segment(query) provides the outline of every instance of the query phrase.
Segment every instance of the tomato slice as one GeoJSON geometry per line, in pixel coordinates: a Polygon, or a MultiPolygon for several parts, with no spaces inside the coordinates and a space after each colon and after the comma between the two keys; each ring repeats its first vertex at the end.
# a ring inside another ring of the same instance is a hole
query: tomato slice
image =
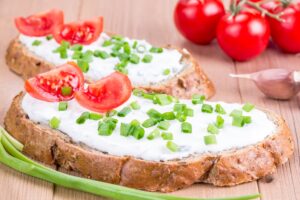
{"type": "Polygon", "coordinates": [[[74,93],[82,88],[84,83],[84,79],[83,74],[78,66],[72,62],[68,63],[60,66],[48,72],[40,74],[32,78],[28,79],[25,83],[25,89],[29,94],[35,98],[45,101],[52,102],[63,101],[72,99],[74,97],[74,93]]]}
{"type": "Polygon", "coordinates": [[[103,17],[98,17],[92,20],[88,20],[80,23],[76,22],[69,23],[67,24],[63,24],[55,28],[53,33],[55,40],[60,44],[62,40],[67,41],[72,44],[83,44],[85,45],[90,44],[95,41],[103,30],[103,17]]]}
{"type": "Polygon", "coordinates": [[[51,34],[53,30],[55,27],[64,23],[64,16],[63,11],[57,9],[53,9],[51,10],[26,17],[19,17],[15,18],[15,24],[18,30],[23,34],[29,36],[45,36],[51,34]]]}
{"type": "Polygon", "coordinates": [[[79,91],[75,93],[75,97],[79,104],[88,109],[98,112],[106,112],[115,108],[122,104],[129,99],[132,90],[132,86],[130,81],[128,77],[120,72],[115,72],[110,75],[94,83],[88,85],[88,87],[83,90],[79,91]]]}

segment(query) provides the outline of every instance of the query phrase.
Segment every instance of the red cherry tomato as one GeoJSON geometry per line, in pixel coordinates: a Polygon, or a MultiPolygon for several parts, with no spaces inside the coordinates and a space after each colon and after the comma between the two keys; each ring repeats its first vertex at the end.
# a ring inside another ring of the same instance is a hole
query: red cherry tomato
{"type": "Polygon", "coordinates": [[[88,20],[80,23],[76,22],[65,24],[58,26],[54,29],[53,35],[55,39],[60,44],[62,40],[67,41],[71,44],[82,44],[86,45],[90,44],[96,40],[97,40],[100,34],[103,30],[103,17],[98,17],[92,20],[88,20]]]}
{"type": "Polygon", "coordinates": [[[75,97],[79,104],[88,109],[98,112],[106,112],[115,108],[122,104],[129,99],[132,90],[132,86],[130,81],[127,76],[119,72],[115,72],[110,75],[94,83],[88,85],[88,87],[81,91],[75,93],[75,97]]]}
{"type": "Polygon", "coordinates": [[[273,18],[269,17],[268,18],[271,30],[271,34],[273,42],[283,51],[289,53],[299,53],[300,51],[300,4],[290,4],[288,7],[284,8],[280,5],[279,5],[271,11],[276,14],[282,12],[281,19],[284,21],[279,21],[273,18]]]}
{"type": "Polygon", "coordinates": [[[25,83],[25,90],[32,96],[36,98],[44,101],[53,102],[68,100],[72,99],[74,96],[74,92],[80,90],[84,83],[84,79],[83,74],[78,66],[72,62],[68,63],[60,66],[52,70],[38,75],[32,78],[28,79],[25,83]]]}
{"type": "Polygon", "coordinates": [[[62,11],[57,9],[53,9],[51,10],[26,17],[21,17],[15,18],[15,24],[17,28],[20,32],[21,33],[28,36],[45,36],[51,34],[53,30],[55,27],[64,23],[64,15],[62,11]]]}
{"type": "Polygon", "coordinates": [[[218,23],[220,19],[225,13],[224,6],[220,0],[180,0],[177,4],[174,13],[174,18],[175,24],[180,33],[189,40],[195,43],[204,45],[209,43],[215,38],[216,34],[216,28],[218,23]]]}
{"type": "Polygon", "coordinates": [[[269,40],[270,34],[269,26],[267,20],[263,17],[257,12],[250,12],[242,11],[234,16],[230,14],[225,15],[220,21],[217,30],[217,39],[220,46],[224,51],[228,55],[234,59],[238,61],[244,61],[252,58],[260,54],[267,46],[269,40]]]}

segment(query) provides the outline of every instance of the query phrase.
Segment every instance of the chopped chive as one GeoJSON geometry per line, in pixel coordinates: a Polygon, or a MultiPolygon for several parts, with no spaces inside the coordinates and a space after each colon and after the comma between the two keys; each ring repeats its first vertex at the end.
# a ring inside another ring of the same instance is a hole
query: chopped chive
{"type": "Polygon", "coordinates": [[[175,143],[171,141],[169,141],[166,143],[166,147],[171,151],[174,152],[178,152],[180,149],[180,147],[175,143]]]}
{"type": "Polygon", "coordinates": [[[240,116],[242,116],[242,111],[240,110],[234,109],[230,114],[231,117],[240,116]]]}
{"type": "Polygon", "coordinates": [[[102,115],[98,113],[89,113],[89,119],[92,120],[98,120],[104,117],[102,116],[104,115],[102,115]]]}
{"type": "Polygon", "coordinates": [[[99,57],[100,58],[105,59],[109,57],[109,54],[107,52],[98,50],[95,50],[93,54],[95,57],[99,57]]]}
{"type": "Polygon", "coordinates": [[[244,105],[242,108],[244,111],[249,112],[255,107],[253,104],[247,103],[245,104],[244,105]]]}
{"type": "Polygon", "coordinates": [[[188,122],[183,122],[181,125],[181,131],[184,133],[192,133],[192,124],[188,122]]]}
{"type": "Polygon", "coordinates": [[[111,38],[118,41],[122,41],[123,39],[124,38],[120,35],[113,35],[111,38]]]}
{"type": "Polygon", "coordinates": [[[251,116],[243,116],[244,123],[247,124],[251,123],[252,121],[251,116]]]}
{"type": "Polygon", "coordinates": [[[151,131],[147,137],[148,140],[152,140],[159,137],[160,135],[160,130],[158,129],[154,129],[152,132],[151,131]]]}
{"type": "Polygon", "coordinates": [[[86,122],[85,121],[89,118],[90,113],[89,115],[89,112],[84,112],[76,119],[76,123],[78,124],[82,124],[86,122]]]}
{"type": "Polygon", "coordinates": [[[66,49],[70,48],[70,43],[67,41],[63,40],[61,43],[61,47],[65,48],[66,49]]]}
{"type": "Polygon", "coordinates": [[[151,118],[158,120],[161,120],[162,116],[162,114],[156,110],[155,109],[151,109],[147,111],[147,115],[151,118]]]}
{"type": "Polygon", "coordinates": [[[128,61],[130,57],[130,55],[125,53],[119,53],[118,56],[119,60],[124,62],[128,62],[128,61]]]}
{"type": "Polygon", "coordinates": [[[120,129],[120,133],[121,135],[126,137],[130,135],[130,132],[131,128],[130,124],[122,123],[121,124],[120,129]]]}
{"type": "Polygon", "coordinates": [[[83,46],[79,44],[76,44],[71,46],[71,50],[76,51],[81,51],[83,48],[83,46]]]}
{"type": "Polygon", "coordinates": [[[72,59],[76,60],[80,60],[78,59],[82,58],[82,52],[78,51],[74,51],[73,56],[72,54],[72,59]]]}
{"type": "Polygon", "coordinates": [[[155,97],[157,101],[158,104],[161,105],[168,105],[172,103],[172,98],[169,97],[171,96],[164,94],[156,94],[155,97]]]}
{"type": "Polygon", "coordinates": [[[128,62],[127,60],[122,60],[121,62],[116,64],[116,67],[119,68],[125,68],[127,66],[128,62]]]}
{"type": "Polygon", "coordinates": [[[63,86],[61,89],[61,94],[64,96],[68,96],[72,94],[72,87],[68,86],[63,86]]]}
{"type": "Polygon", "coordinates": [[[193,117],[194,115],[194,110],[190,108],[186,108],[184,111],[184,113],[186,116],[193,117]]]}
{"type": "Polygon", "coordinates": [[[219,133],[219,129],[213,124],[209,124],[207,128],[207,131],[210,133],[214,134],[218,134],[219,133]]]}
{"type": "Polygon", "coordinates": [[[186,120],[187,116],[185,114],[181,113],[177,113],[176,115],[176,119],[181,122],[187,121],[186,120]]]}
{"type": "Polygon", "coordinates": [[[118,63],[115,67],[115,70],[123,74],[127,75],[128,74],[128,70],[126,68],[119,66],[122,64],[119,65],[118,63]]]}
{"type": "Polygon", "coordinates": [[[89,63],[93,61],[93,51],[89,50],[85,51],[87,52],[82,53],[81,58],[81,60],[86,62],[89,63]]]}
{"type": "Polygon", "coordinates": [[[143,45],[138,45],[136,49],[138,53],[144,53],[146,51],[146,47],[143,45]]]}
{"type": "Polygon", "coordinates": [[[171,69],[166,69],[163,71],[163,75],[169,75],[171,71],[169,70],[171,69]]]}
{"type": "Polygon", "coordinates": [[[220,114],[226,114],[226,112],[224,108],[219,104],[216,104],[215,108],[215,112],[219,113],[220,114]]]}
{"type": "Polygon", "coordinates": [[[120,117],[124,117],[131,112],[131,108],[129,107],[125,107],[120,111],[119,111],[117,115],[120,117]]]}
{"type": "Polygon", "coordinates": [[[164,140],[173,140],[173,134],[170,132],[163,132],[161,135],[161,136],[163,139],[164,140]]]}
{"type": "Polygon", "coordinates": [[[116,127],[118,120],[117,120],[113,118],[108,118],[103,121],[99,121],[98,126],[98,134],[103,136],[107,136],[111,135],[114,130],[116,127]]]}
{"type": "Polygon", "coordinates": [[[205,135],[204,138],[204,142],[206,145],[210,145],[217,144],[217,141],[216,136],[211,134],[212,135],[205,135]]]}
{"type": "Polygon", "coordinates": [[[131,54],[131,49],[129,44],[128,43],[127,41],[125,44],[124,42],[123,49],[124,53],[129,54],[131,54]]]}
{"type": "Polygon", "coordinates": [[[133,49],[136,49],[138,42],[136,41],[135,40],[132,46],[133,49]]]}
{"type": "Polygon", "coordinates": [[[58,109],[59,111],[63,111],[67,110],[68,106],[68,103],[66,102],[59,102],[58,109]]]}
{"type": "Polygon", "coordinates": [[[216,126],[219,128],[223,128],[224,124],[224,120],[219,114],[216,119],[216,126]]]}
{"type": "Polygon", "coordinates": [[[137,101],[135,101],[131,103],[130,106],[133,110],[139,110],[141,108],[137,101]]]}
{"type": "Polygon", "coordinates": [[[205,98],[205,96],[203,95],[194,94],[192,97],[192,103],[195,104],[202,104],[204,102],[205,98]]]}
{"type": "Polygon", "coordinates": [[[162,118],[165,120],[172,120],[176,119],[176,117],[174,113],[175,112],[166,112],[162,114],[162,118]]]}
{"type": "Polygon", "coordinates": [[[140,57],[136,54],[131,54],[130,58],[129,59],[130,62],[134,64],[138,64],[140,61],[140,57]]]}
{"type": "Polygon", "coordinates": [[[143,96],[144,92],[143,90],[139,89],[134,89],[133,91],[133,95],[139,97],[143,96]]]}
{"type": "Polygon", "coordinates": [[[111,117],[116,115],[117,113],[117,111],[115,110],[111,110],[106,113],[106,117],[111,117]]]}
{"type": "Polygon", "coordinates": [[[207,104],[203,104],[201,110],[202,112],[207,113],[212,113],[213,111],[213,107],[211,105],[207,104]]]}
{"type": "Polygon", "coordinates": [[[109,46],[113,44],[111,40],[107,40],[103,42],[102,46],[105,47],[109,46]]]}
{"type": "Polygon", "coordinates": [[[186,108],[187,107],[186,104],[182,104],[176,103],[173,108],[173,111],[176,112],[184,112],[184,111],[186,108]]]}
{"type": "Polygon", "coordinates": [[[152,53],[162,53],[163,52],[163,48],[152,47],[149,51],[152,53]]]}
{"type": "Polygon", "coordinates": [[[146,63],[150,63],[152,61],[153,57],[152,55],[148,54],[147,54],[142,58],[142,62],[146,63]]]}
{"type": "Polygon", "coordinates": [[[163,130],[168,130],[170,126],[170,123],[167,121],[161,121],[160,123],[159,121],[158,128],[159,128],[163,130]]]}
{"type": "Polygon", "coordinates": [[[142,123],[142,125],[143,127],[148,128],[153,126],[156,125],[157,121],[153,120],[155,119],[150,118],[146,120],[142,123]]]}
{"type": "Polygon", "coordinates": [[[32,42],[32,46],[38,46],[42,44],[43,43],[39,40],[35,40],[32,42]]]}
{"type": "Polygon", "coordinates": [[[48,35],[47,37],[46,35],[46,40],[48,40],[48,41],[52,39],[54,37],[52,35],[48,35]]]}
{"type": "Polygon", "coordinates": [[[56,117],[52,117],[50,121],[49,122],[50,127],[54,129],[57,129],[59,127],[60,123],[60,119],[56,117]]]}
{"type": "Polygon", "coordinates": [[[144,136],[145,130],[139,125],[137,126],[136,126],[132,134],[132,136],[139,140],[140,138],[141,140],[144,136]]]}
{"type": "Polygon", "coordinates": [[[88,72],[89,68],[89,63],[85,61],[81,60],[77,60],[77,64],[81,70],[81,71],[85,73],[88,72]]]}
{"type": "Polygon", "coordinates": [[[232,125],[238,127],[243,127],[245,123],[244,118],[243,116],[239,116],[235,115],[237,116],[233,116],[232,125]]]}

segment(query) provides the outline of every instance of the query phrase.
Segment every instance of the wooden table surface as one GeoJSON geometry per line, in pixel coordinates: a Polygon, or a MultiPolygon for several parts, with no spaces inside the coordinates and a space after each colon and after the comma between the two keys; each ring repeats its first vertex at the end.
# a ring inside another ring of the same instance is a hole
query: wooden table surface
{"type": "MultiPolygon", "coordinates": [[[[0,0],[0,103],[0,116],[1,124],[12,98],[23,88],[23,81],[16,75],[10,72],[5,62],[5,53],[9,41],[18,34],[13,22],[14,17],[27,15],[56,7],[64,10],[66,21],[91,18],[103,14],[105,21],[104,29],[134,38],[145,39],[155,44],[164,44],[169,43],[187,49],[194,55],[216,86],[217,92],[212,100],[221,100],[231,102],[251,102],[275,111],[285,118],[293,134],[296,146],[294,156],[284,165],[279,167],[277,172],[273,175],[274,179],[271,183],[267,183],[262,180],[240,185],[235,187],[221,188],[214,187],[204,184],[197,184],[173,194],[195,197],[220,197],[241,195],[259,192],[264,196],[260,199],[269,200],[291,200],[300,199],[300,155],[299,151],[300,133],[300,102],[295,98],[290,101],[276,101],[265,98],[256,88],[254,84],[248,81],[232,79],[227,74],[232,73],[249,73],[257,70],[278,67],[300,70],[300,56],[281,53],[271,45],[262,55],[255,59],[244,63],[234,62],[223,53],[214,41],[210,46],[199,46],[189,43],[177,32],[173,23],[173,9],[177,0],[57,0],[0,0]]],[[[88,194],[63,188],[22,174],[12,170],[5,166],[0,164],[0,199],[7,200],[33,200],[37,199],[50,200],[76,199],[81,200],[104,199],[88,194]]]]}

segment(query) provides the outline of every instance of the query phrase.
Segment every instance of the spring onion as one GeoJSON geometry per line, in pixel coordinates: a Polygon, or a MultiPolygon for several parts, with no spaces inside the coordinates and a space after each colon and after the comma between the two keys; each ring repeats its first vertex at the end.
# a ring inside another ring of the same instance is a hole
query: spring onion
{"type": "Polygon", "coordinates": [[[152,53],[162,53],[163,52],[163,48],[152,47],[149,51],[152,53]]]}
{"type": "Polygon", "coordinates": [[[251,116],[243,116],[244,123],[247,124],[251,123],[252,121],[251,116]]]}
{"type": "Polygon", "coordinates": [[[84,112],[76,119],[76,123],[78,124],[82,124],[86,122],[85,121],[89,118],[90,113],[88,112],[84,112]]]}
{"type": "Polygon", "coordinates": [[[181,113],[177,113],[176,115],[176,119],[181,122],[187,121],[186,120],[187,116],[185,114],[181,113]]]}
{"type": "Polygon", "coordinates": [[[147,137],[148,140],[152,140],[159,137],[160,135],[160,130],[158,129],[154,129],[152,132],[151,131],[147,137]]]}
{"type": "Polygon", "coordinates": [[[93,120],[99,120],[103,118],[103,115],[102,115],[98,113],[89,113],[89,115],[88,119],[93,120]]]}
{"type": "Polygon", "coordinates": [[[164,140],[173,140],[173,134],[170,132],[163,132],[161,135],[161,136],[163,139],[164,140]]]}
{"type": "Polygon", "coordinates": [[[39,40],[35,40],[32,42],[32,46],[38,46],[42,44],[43,43],[39,40]]]}
{"type": "Polygon", "coordinates": [[[107,52],[98,50],[95,50],[93,54],[96,58],[97,57],[104,59],[106,59],[110,56],[109,55],[107,52]]]}
{"type": "Polygon", "coordinates": [[[218,127],[213,124],[209,124],[207,128],[207,131],[212,134],[218,134],[219,132],[219,131],[218,127]]]}
{"type": "Polygon", "coordinates": [[[151,118],[150,118],[146,120],[142,123],[142,125],[143,127],[148,128],[153,126],[157,124],[157,121],[151,118]]]}
{"type": "Polygon", "coordinates": [[[238,127],[243,127],[245,123],[244,118],[243,116],[233,116],[232,125],[238,127]]]}
{"type": "Polygon", "coordinates": [[[211,105],[207,104],[203,104],[201,110],[202,112],[207,113],[212,113],[213,111],[213,107],[211,105]]]}
{"type": "Polygon", "coordinates": [[[131,109],[136,110],[138,110],[142,107],[137,103],[139,102],[135,101],[131,103],[130,104],[131,109]]]}
{"type": "Polygon", "coordinates": [[[74,44],[76,45],[72,45],[70,49],[74,51],[81,51],[83,48],[83,46],[79,44],[74,44]]]}
{"type": "Polygon", "coordinates": [[[138,44],[137,40],[136,42],[135,40],[132,46],[133,49],[137,49],[136,48],[138,44]]]}
{"type": "Polygon", "coordinates": [[[123,49],[124,53],[129,54],[131,54],[131,49],[129,44],[127,43],[129,42],[125,42],[123,46],[123,49]]]}
{"type": "Polygon", "coordinates": [[[163,71],[163,75],[169,75],[171,71],[169,70],[171,69],[166,69],[163,71]]]}
{"type": "Polygon", "coordinates": [[[216,104],[215,108],[215,112],[221,114],[226,114],[226,112],[224,108],[219,104],[216,104]]]}
{"type": "Polygon", "coordinates": [[[160,123],[159,121],[158,128],[159,128],[163,130],[168,130],[170,126],[170,123],[167,121],[161,121],[160,123]]]}
{"type": "Polygon", "coordinates": [[[66,102],[59,102],[58,109],[59,111],[63,111],[67,110],[68,106],[68,103],[66,102]]]}
{"type": "Polygon", "coordinates": [[[89,63],[83,60],[77,60],[77,64],[81,70],[81,71],[85,73],[89,71],[89,63]]]}
{"type": "Polygon", "coordinates": [[[62,41],[60,46],[54,50],[53,51],[54,53],[58,53],[60,54],[60,58],[64,59],[68,58],[67,50],[70,48],[70,43],[66,41],[62,40],[64,41],[62,41]]]}
{"type": "Polygon", "coordinates": [[[151,118],[156,119],[158,121],[160,121],[162,118],[162,114],[156,110],[155,109],[151,109],[147,111],[147,115],[151,118]]]}
{"type": "Polygon", "coordinates": [[[47,37],[46,35],[46,40],[48,40],[48,41],[53,39],[53,36],[52,35],[48,35],[47,37]]]}
{"type": "Polygon", "coordinates": [[[253,104],[247,103],[245,104],[244,105],[242,108],[244,111],[249,112],[255,107],[253,104]]]}
{"type": "Polygon", "coordinates": [[[107,136],[111,135],[114,130],[115,130],[118,120],[117,120],[113,118],[106,118],[105,120],[101,121],[99,121],[98,126],[98,134],[103,136],[107,136]]]}
{"type": "Polygon", "coordinates": [[[117,115],[120,117],[124,117],[130,113],[131,112],[131,108],[129,107],[125,107],[120,111],[119,111],[117,115]]]}
{"type": "Polygon", "coordinates": [[[180,147],[175,143],[171,141],[168,141],[166,144],[166,146],[170,151],[175,152],[179,151],[180,149],[180,147]]]}
{"type": "Polygon", "coordinates": [[[158,104],[161,105],[168,105],[172,103],[172,99],[169,95],[163,94],[156,94],[155,97],[157,101],[158,104]]]}
{"type": "Polygon", "coordinates": [[[215,135],[211,134],[212,135],[205,135],[204,138],[204,142],[206,145],[210,145],[217,144],[217,140],[215,135]]]}
{"type": "Polygon", "coordinates": [[[175,105],[174,103],[173,111],[176,112],[184,112],[184,111],[186,108],[187,107],[186,104],[182,104],[176,103],[175,105]]]}
{"type": "Polygon", "coordinates": [[[113,40],[122,41],[123,39],[124,38],[120,35],[114,35],[111,37],[113,40]]]}
{"type": "Polygon", "coordinates": [[[136,54],[131,54],[129,60],[130,62],[134,64],[138,64],[140,61],[140,57],[136,54]]]}
{"type": "Polygon", "coordinates": [[[117,111],[115,110],[111,110],[106,113],[106,117],[111,117],[117,114],[117,111]]]}
{"type": "Polygon", "coordinates": [[[186,116],[193,117],[194,115],[194,110],[190,108],[186,108],[184,111],[184,113],[186,116]]]}
{"type": "Polygon", "coordinates": [[[142,58],[142,62],[146,63],[150,63],[152,61],[153,57],[152,55],[148,54],[147,54],[142,58]]]}
{"type": "Polygon", "coordinates": [[[218,128],[223,128],[224,124],[224,120],[219,114],[216,119],[216,123],[215,123],[218,128]]]}
{"type": "Polygon", "coordinates": [[[57,129],[59,127],[60,123],[60,119],[56,117],[52,117],[50,121],[49,122],[50,127],[54,129],[57,129]]]}
{"type": "Polygon", "coordinates": [[[113,44],[111,40],[105,40],[102,45],[102,47],[107,47],[113,44]]]}
{"type": "Polygon", "coordinates": [[[181,131],[184,133],[192,133],[192,124],[188,122],[183,122],[181,125],[181,131]]]}
{"type": "Polygon", "coordinates": [[[68,86],[63,86],[61,89],[61,94],[64,96],[70,96],[72,93],[72,87],[68,86]]]}
{"type": "Polygon", "coordinates": [[[203,95],[194,94],[193,96],[192,94],[192,103],[195,104],[202,104],[204,102],[205,98],[205,96],[203,95]]]}
{"type": "Polygon", "coordinates": [[[165,120],[172,120],[176,119],[176,117],[174,113],[175,112],[166,112],[162,114],[162,118],[165,120]]]}

